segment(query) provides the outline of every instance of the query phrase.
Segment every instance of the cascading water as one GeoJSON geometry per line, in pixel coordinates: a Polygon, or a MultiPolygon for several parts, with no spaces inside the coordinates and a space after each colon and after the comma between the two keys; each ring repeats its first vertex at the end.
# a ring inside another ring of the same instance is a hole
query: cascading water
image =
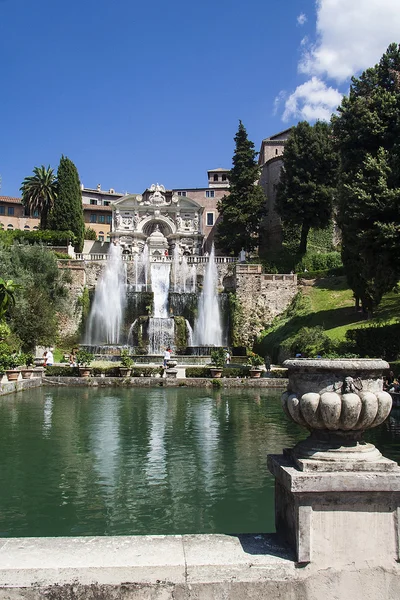
{"type": "Polygon", "coordinates": [[[125,266],[122,259],[122,251],[120,246],[111,244],[109,250],[107,263],[104,271],[97,286],[86,330],[85,343],[92,346],[102,344],[119,344],[126,302],[126,273],[125,266]]]}
{"type": "Polygon", "coordinates": [[[222,346],[222,330],[220,309],[218,299],[218,293],[217,289],[218,281],[218,274],[216,264],[214,259],[215,254],[213,245],[205,271],[203,287],[200,295],[198,309],[198,317],[195,324],[194,333],[194,341],[196,346],[222,346]]]}
{"type": "Polygon", "coordinates": [[[157,262],[153,262],[150,267],[152,291],[154,296],[153,303],[153,317],[149,317],[149,327],[148,331],[149,339],[149,353],[154,355],[161,354],[168,347],[172,347],[174,342],[174,320],[168,317],[168,297],[170,281],[170,271],[171,267],[170,263],[157,262]]]}

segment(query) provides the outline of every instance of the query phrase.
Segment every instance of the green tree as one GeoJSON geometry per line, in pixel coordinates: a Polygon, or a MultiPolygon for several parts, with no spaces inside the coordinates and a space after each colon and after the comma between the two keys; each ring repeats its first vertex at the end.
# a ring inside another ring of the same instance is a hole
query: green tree
{"type": "Polygon", "coordinates": [[[32,350],[38,343],[46,345],[54,344],[58,334],[59,315],[69,312],[66,284],[70,278],[68,272],[58,268],[57,259],[53,253],[45,247],[38,245],[16,244],[10,247],[0,245],[0,275],[12,294],[18,286],[18,292],[15,296],[15,304],[9,304],[9,311],[10,318],[8,322],[13,333],[17,335],[22,343],[24,350],[32,350]],[[8,285],[11,279],[13,284],[8,285]]]}
{"type": "Polygon", "coordinates": [[[262,188],[256,183],[259,178],[259,170],[256,160],[257,153],[254,149],[254,143],[248,140],[246,129],[239,120],[239,128],[234,140],[236,145],[233,160],[233,167],[230,172],[229,180],[230,184],[230,194],[223,197],[218,203],[218,209],[222,218],[217,225],[217,235],[216,242],[218,249],[227,254],[238,254],[243,248],[249,252],[258,246],[260,225],[265,212],[266,199],[262,188]]]}
{"type": "Polygon", "coordinates": [[[391,44],[377,66],[366,70],[359,78],[353,78],[349,96],[344,98],[337,114],[333,119],[333,126],[340,153],[340,171],[338,197],[338,221],[342,234],[342,257],[348,281],[357,298],[361,299],[364,310],[372,315],[383,294],[394,286],[400,274],[400,61],[400,45],[391,44]]]}
{"type": "Polygon", "coordinates": [[[69,230],[73,232],[76,238],[75,250],[80,253],[83,248],[85,227],[84,221],[81,192],[78,172],[73,162],[66,157],[62,156],[59,165],[57,173],[58,187],[57,199],[49,216],[49,224],[51,229],[61,231],[69,230]]]}
{"type": "Polygon", "coordinates": [[[48,216],[54,205],[57,195],[57,184],[54,172],[48,165],[47,169],[43,166],[33,168],[33,176],[26,177],[22,183],[20,190],[22,194],[22,204],[29,210],[31,214],[35,211],[38,211],[40,218],[40,229],[46,229],[48,225],[48,216]]]}
{"type": "Polygon", "coordinates": [[[283,167],[277,190],[276,209],[282,220],[284,228],[300,227],[300,232],[299,254],[306,254],[308,237],[311,228],[320,229],[327,227],[332,217],[333,198],[337,179],[338,161],[338,155],[335,149],[329,124],[318,122],[313,126],[304,121],[293,128],[285,145],[283,157],[283,167]]]}
{"type": "Polygon", "coordinates": [[[15,297],[14,293],[19,286],[11,279],[7,280],[0,278],[0,322],[4,319],[7,312],[11,307],[15,305],[15,297]]]}

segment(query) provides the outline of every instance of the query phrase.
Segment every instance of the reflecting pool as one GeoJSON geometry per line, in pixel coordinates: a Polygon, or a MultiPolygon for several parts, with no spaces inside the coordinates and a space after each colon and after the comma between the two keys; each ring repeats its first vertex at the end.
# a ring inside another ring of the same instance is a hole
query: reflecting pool
{"type": "MultiPolygon", "coordinates": [[[[0,536],[51,536],[266,532],[274,530],[274,499],[273,480],[267,469],[267,454],[280,452],[307,434],[285,418],[280,405],[280,392],[259,390],[210,391],[202,389],[170,388],[97,389],[57,387],[46,387],[0,398],[0,536]]],[[[392,423],[391,428],[384,424],[374,435],[374,441],[388,455],[398,459],[399,447],[395,440],[397,428],[392,423]]]]}

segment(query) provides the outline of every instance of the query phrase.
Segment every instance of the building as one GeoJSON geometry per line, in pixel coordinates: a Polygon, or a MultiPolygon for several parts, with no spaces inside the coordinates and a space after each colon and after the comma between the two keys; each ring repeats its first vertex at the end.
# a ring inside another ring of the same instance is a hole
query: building
{"type": "Polygon", "coordinates": [[[282,243],[282,230],[281,221],[275,209],[276,195],[276,188],[280,179],[280,175],[283,164],[282,154],[283,154],[285,143],[289,136],[292,128],[289,128],[268,138],[262,140],[259,156],[260,177],[259,182],[265,192],[267,199],[267,212],[265,220],[264,232],[260,250],[264,253],[269,250],[278,249],[282,243]]]}
{"type": "Polygon", "coordinates": [[[0,220],[1,228],[5,230],[12,230],[16,229],[25,230],[38,230],[40,221],[38,213],[30,215],[23,205],[20,198],[5,196],[0,196],[0,220]]]}
{"type": "MultiPolygon", "coordinates": [[[[199,232],[193,238],[193,249],[196,248],[196,253],[209,252],[215,235],[215,227],[219,215],[217,207],[218,202],[225,194],[229,193],[229,170],[219,168],[207,171],[208,181],[208,187],[200,188],[179,188],[168,190],[160,186],[159,192],[165,195],[168,204],[171,198],[179,200],[173,206],[182,208],[183,214],[189,215],[185,220],[192,219],[192,225],[197,223],[193,212],[197,213],[198,225],[195,229],[199,232]]],[[[85,226],[95,230],[98,242],[107,242],[116,237],[110,234],[117,231],[115,218],[117,210],[125,214],[124,219],[135,218],[135,211],[141,215],[141,203],[136,199],[143,198],[143,207],[153,191],[150,187],[141,194],[118,193],[114,189],[102,190],[100,183],[94,188],[85,188],[82,184],[81,189],[85,226]]],[[[4,229],[23,229],[27,230],[38,229],[40,220],[38,214],[30,215],[23,205],[20,198],[0,196],[0,221],[4,229]]],[[[160,221],[154,219],[154,229],[158,222],[159,230],[164,229],[160,221]]],[[[137,245],[126,242],[126,247],[134,249],[137,245]]],[[[185,252],[189,251],[188,244],[183,244],[185,252]]],[[[131,241],[139,242],[140,236],[131,241]]],[[[173,232],[168,230],[168,236],[173,232]]],[[[170,212],[166,207],[165,212],[170,212]]],[[[177,212],[175,218],[179,218],[177,212]]],[[[182,234],[188,233],[182,230],[182,234]]]]}

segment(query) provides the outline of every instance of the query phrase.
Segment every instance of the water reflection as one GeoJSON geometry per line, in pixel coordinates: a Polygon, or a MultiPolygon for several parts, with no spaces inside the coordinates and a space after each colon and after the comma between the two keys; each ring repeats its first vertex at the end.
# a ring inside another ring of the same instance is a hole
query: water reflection
{"type": "MultiPolygon", "coordinates": [[[[282,412],[278,392],[223,390],[213,391],[159,388],[155,389],[110,390],[53,388],[0,398],[0,536],[161,534],[223,532],[230,533],[274,531],[274,482],[267,469],[267,453],[278,453],[305,437],[306,433],[285,418],[282,412]]],[[[386,424],[367,435],[389,457],[400,459],[400,411],[393,411],[386,424]]]]}

